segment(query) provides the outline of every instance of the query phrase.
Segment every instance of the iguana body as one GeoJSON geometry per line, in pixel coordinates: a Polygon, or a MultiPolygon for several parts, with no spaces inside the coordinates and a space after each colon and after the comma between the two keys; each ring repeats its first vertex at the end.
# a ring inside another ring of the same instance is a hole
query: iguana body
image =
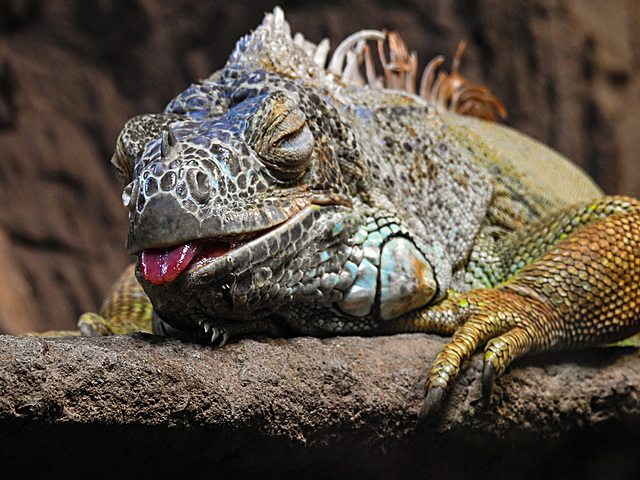
{"type": "MultiPolygon", "coordinates": [[[[452,105],[464,95],[435,92],[430,100],[409,92],[411,86],[393,90],[376,84],[367,61],[369,80],[364,82],[354,68],[366,38],[384,38],[382,32],[364,32],[339,47],[329,67],[325,69],[326,49],[298,37],[294,43],[279,8],[254,33],[240,40],[225,67],[176,97],[163,113],[130,119],[120,136],[114,161],[124,186],[123,201],[129,213],[128,251],[138,256],[136,275],[154,307],[154,332],[219,343],[241,334],[380,334],[404,332],[435,332],[454,336],[438,356],[429,374],[424,415],[436,405],[448,383],[457,375],[461,362],[485,342],[485,394],[511,361],[527,353],[551,349],[595,345],[619,340],[640,330],[640,306],[636,304],[640,273],[637,200],[605,196],[584,173],[553,151],[500,125],[446,111],[431,100],[452,105]],[[341,65],[345,48],[348,65],[341,65]]],[[[116,300],[124,298],[125,314],[107,312],[108,320],[84,317],[80,323],[83,331],[128,331],[129,309],[149,312],[149,304],[129,272],[116,291],[116,300]]],[[[385,67],[386,85],[406,78],[385,67]]],[[[485,97],[480,109],[497,104],[485,97]]]]}

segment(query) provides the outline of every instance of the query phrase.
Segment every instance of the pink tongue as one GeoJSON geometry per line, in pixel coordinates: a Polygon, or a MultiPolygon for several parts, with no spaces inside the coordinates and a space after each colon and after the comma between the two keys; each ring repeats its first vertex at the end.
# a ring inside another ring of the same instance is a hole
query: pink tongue
{"type": "Polygon", "coordinates": [[[171,282],[188,266],[191,261],[203,248],[193,243],[187,243],[179,246],[162,249],[148,249],[141,252],[140,260],[143,274],[148,281],[155,284],[162,284],[171,282]]]}

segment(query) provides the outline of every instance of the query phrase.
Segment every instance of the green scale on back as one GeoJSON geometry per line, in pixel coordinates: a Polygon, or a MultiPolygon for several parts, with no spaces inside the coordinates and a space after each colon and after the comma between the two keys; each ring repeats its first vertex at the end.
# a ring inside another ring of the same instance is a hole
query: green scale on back
{"type": "Polygon", "coordinates": [[[327,63],[328,43],[314,44],[299,35],[292,37],[281,10],[276,8],[253,33],[239,40],[225,67],[171,100],[164,112],[131,118],[120,135],[113,160],[123,187],[123,202],[129,214],[128,251],[138,257],[135,272],[144,294],[128,269],[101,316],[84,316],[78,324],[84,334],[107,334],[149,328],[152,303],[153,332],[217,344],[243,334],[291,335],[384,334],[403,332],[435,332],[454,336],[439,354],[429,374],[423,416],[434,408],[465,358],[486,343],[483,382],[488,397],[495,379],[514,358],[537,351],[601,344],[619,340],[640,330],[640,308],[636,303],[640,274],[637,200],[605,196],[586,175],[554,151],[514,131],[487,120],[503,113],[503,106],[483,88],[471,85],[458,74],[458,54],[451,74],[434,75],[441,59],[429,63],[419,92],[414,93],[415,61],[397,35],[363,30],[345,40],[327,63]],[[377,78],[369,44],[378,41],[384,79],[377,78]],[[387,41],[392,61],[383,58],[387,41]]]}

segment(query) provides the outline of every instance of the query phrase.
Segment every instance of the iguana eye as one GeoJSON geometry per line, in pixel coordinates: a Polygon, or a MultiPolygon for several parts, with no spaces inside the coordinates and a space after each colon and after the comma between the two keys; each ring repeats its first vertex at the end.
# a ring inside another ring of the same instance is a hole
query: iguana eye
{"type": "Polygon", "coordinates": [[[123,187],[133,180],[133,170],[136,163],[140,158],[144,149],[148,142],[156,138],[172,123],[184,120],[183,116],[177,114],[167,113],[160,114],[149,114],[137,116],[131,119],[126,123],[117,140],[116,149],[111,161],[116,169],[116,176],[123,187]]]}
{"type": "Polygon", "coordinates": [[[313,136],[307,124],[306,117],[300,108],[281,91],[268,96],[251,120],[246,132],[247,141],[254,149],[266,167],[274,173],[277,178],[284,180],[292,180],[303,174],[308,167],[315,144],[313,136]]]}

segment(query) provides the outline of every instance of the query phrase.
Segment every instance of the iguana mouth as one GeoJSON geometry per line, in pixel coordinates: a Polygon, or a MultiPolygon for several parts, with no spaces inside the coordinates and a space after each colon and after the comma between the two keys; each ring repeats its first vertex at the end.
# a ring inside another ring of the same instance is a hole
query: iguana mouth
{"type": "Polygon", "coordinates": [[[272,230],[276,225],[259,231],[199,239],[164,248],[142,250],[139,257],[143,276],[148,281],[154,284],[167,284],[176,279],[178,275],[190,266],[205,258],[216,258],[244,245],[272,230]]]}
{"type": "Polygon", "coordinates": [[[176,279],[182,272],[204,260],[213,260],[261,238],[274,230],[285,227],[301,220],[301,217],[310,213],[309,208],[315,206],[339,205],[346,206],[348,202],[330,201],[323,199],[312,202],[307,202],[296,205],[292,212],[287,212],[289,217],[260,230],[232,234],[228,234],[195,239],[167,247],[143,249],[138,253],[141,267],[142,274],[147,281],[154,284],[161,285],[170,283],[176,279]]]}

